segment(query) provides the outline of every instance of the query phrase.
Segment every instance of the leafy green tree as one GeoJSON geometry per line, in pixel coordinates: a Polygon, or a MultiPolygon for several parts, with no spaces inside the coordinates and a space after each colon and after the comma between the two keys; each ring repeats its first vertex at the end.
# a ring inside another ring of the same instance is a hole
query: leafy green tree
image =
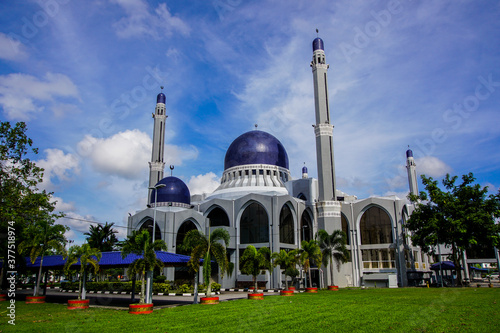
{"type": "Polygon", "coordinates": [[[286,290],[288,290],[288,283],[287,276],[291,276],[293,281],[293,276],[287,274],[294,271],[290,269],[294,269],[299,259],[299,254],[298,249],[290,250],[288,252],[282,249],[279,253],[275,251],[272,255],[272,260],[274,267],[279,265],[281,270],[284,270],[285,278],[285,282],[286,290]]]}
{"type": "Polygon", "coordinates": [[[97,272],[99,268],[99,262],[102,256],[101,252],[98,249],[92,248],[89,244],[85,243],[80,246],[76,245],[70,247],[68,251],[68,259],[65,264],[64,269],[67,274],[72,266],[80,261],[79,284],[78,295],[78,299],[81,300],[82,298],[82,293],[84,294],[83,299],[85,299],[85,285],[87,272],[91,269],[95,272],[97,272]]]}
{"type": "Polygon", "coordinates": [[[133,253],[143,257],[137,259],[129,266],[127,274],[131,276],[137,273],[141,275],[141,289],[140,304],[145,304],[145,280],[146,272],[151,271],[157,267],[164,267],[162,260],[157,259],[155,251],[166,250],[168,245],[162,240],[156,240],[151,243],[151,236],[147,230],[134,230],[123,243],[122,252],[122,259],[133,253]]]}
{"type": "Polygon", "coordinates": [[[248,245],[240,258],[239,263],[239,268],[242,273],[246,275],[251,275],[253,279],[254,287],[254,291],[258,290],[257,281],[257,277],[261,272],[263,270],[272,270],[271,255],[270,249],[266,247],[262,247],[257,250],[253,245],[248,245]]]}
{"type": "MultiPolygon", "coordinates": [[[[458,185],[455,184],[458,177],[447,174],[442,183],[445,190],[440,189],[437,181],[422,175],[422,180],[428,195],[423,190],[419,196],[409,195],[410,200],[416,204],[416,208],[405,225],[412,233],[411,237],[413,244],[420,246],[426,253],[432,253],[432,249],[439,244],[444,244],[450,246],[452,250],[451,258],[455,266],[460,268],[460,259],[465,251],[479,244],[488,247],[498,246],[500,242],[500,225],[495,222],[500,215],[500,193],[496,195],[487,195],[487,187],[482,188],[479,184],[473,184],[475,180],[473,174],[462,175],[462,183],[458,185]]],[[[462,284],[461,269],[456,269],[458,282],[462,284]]]]}
{"type": "Polygon", "coordinates": [[[301,245],[300,254],[300,261],[303,267],[308,273],[309,286],[312,287],[311,273],[310,271],[311,265],[315,265],[320,266],[322,262],[322,252],[319,246],[317,241],[313,239],[309,241],[302,241],[301,245]]]}
{"type": "MultiPolygon", "coordinates": [[[[55,202],[51,202],[52,193],[38,190],[37,185],[42,181],[43,169],[37,166],[30,158],[38,153],[38,149],[32,147],[34,142],[26,134],[27,128],[25,123],[19,122],[14,127],[8,122],[0,122],[0,257],[4,262],[15,253],[18,257],[16,262],[20,263],[25,259],[19,256],[19,251],[12,252],[7,235],[11,232],[15,234],[15,242],[16,248],[29,236],[24,230],[31,224],[41,219],[51,220],[62,216],[54,213],[55,202]]],[[[0,276],[2,287],[6,284],[6,273],[8,266],[3,264],[0,276]]]]}
{"type": "Polygon", "coordinates": [[[86,239],[88,244],[92,247],[98,249],[102,252],[106,252],[115,250],[118,240],[115,234],[119,233],[113,228],[114,223],[110,223],[106,222],[104,226],[99,224],[96,226],[90,224],[89,231],[83,234],[87,236],[86,239]]]}
{"type": "Polygon", "coordinates": [[[191,252],[191,257],[188,263],[188,265],[195,274],[199,271],[200,262],[203,258],[203,274],[204,282],[207,287],[206,295],[210,298],[211,292],[211,259],[213,257],[219,266],[221,277],[225,274],[230,274],[233,266],[229,262],[226,249],[230,241],[230,236],[227,230],[219,228],[212,231],[212,233],[207,236],[197,230],[192,230],[187,233],[183,241],[183,249],[191,252]]]}
{"type": "Polygon", "coordinates": [[[334,286],[334,272],[333,267],[335,261],[338,271],[340,268],[340,264],[348,261],[350,256],[346,246],[346,234],[341,230],[335,230],[330,234],[324,230],[319,230],[317,234],[317,238],[322,252],[323,263],[326,268],[330,263],[330,268],[331,282],[334,286]]]}
{"type": "Polygon", "coordinates": [[[66,244],[66,240],[64,233],[70,229],[66,226],[55,224],[53,220],[48,216],[44,219],[38,219],[32,224],[28,226],[25,233],[26,235],[25,239],[20,243],[18,249],[21,254],[29,256],[32,264],[35,263],[36,259],[40,256],[40,261],[36,284],[34,291],[33,296],[39,296],[40,286],[44,256],[52,249],[56,250],[63,254],[63,258],[67,257],[65,248],[66,244]]]}

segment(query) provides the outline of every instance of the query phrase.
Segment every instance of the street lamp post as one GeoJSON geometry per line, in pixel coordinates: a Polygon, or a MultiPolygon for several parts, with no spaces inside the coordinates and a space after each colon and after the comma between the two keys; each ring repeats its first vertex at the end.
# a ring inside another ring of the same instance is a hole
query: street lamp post
{"type": "MultiPolygon", "coordinates": [[[[167,186],[164,184],[158,184],[153,187],[149,187],[149,189],[154,190],[155,190],[155,195],[153,220],[153,224],[152,243],[156,242],[155,241],[156,219],[157,196],[158,189],[167,186]]],[[[153,285],[153,270],[152,270],[148,272],[148,290],[146,299],[146,303],[152,303],[153,285]]]]}

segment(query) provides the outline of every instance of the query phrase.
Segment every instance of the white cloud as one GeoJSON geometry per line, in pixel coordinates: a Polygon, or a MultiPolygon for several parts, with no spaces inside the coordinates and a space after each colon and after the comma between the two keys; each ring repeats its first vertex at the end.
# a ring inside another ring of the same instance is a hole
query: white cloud
{"type": "MultiPolygon", "coordinates": [[[[128,179],[147,179],[148,162],[151,160],[152,141],[148,134],[135,129],[118,133],[108,138],[100,139],[87,135],[83,140],[78,143],[78,150],[84,153],[90,160],[93,167],[98,171],[104,174],[113,175],[128,179]]],[[[165,145],[165,161],[166,165],[182,165],[183,160],[190,159],[196,159],[198,155],[198,151],[195,146],[181,147],[173,145],[165,145]]]]}
{"type": "Polygon", "coordinates": [[[150,137],[146,134],[138,130],[129,130],[115,134],[110,138],[100,139],[87,135],[83,140],[78,143],[78,150],[87,152],[92,165],[96,170],[102,173],[130,179],[144,178],[147,166],[147,162],[150,158],[152,144],[150,137]]]}
{"type": "Polygon", "coordinates": [[[28,55],[26,48],[20,41],[13,39],[3,33],[0,32],[0,59],[18,61],[26,59],[28,55]]]}
{"type": "Polygon", "coordinates": [[[78,98],[78,90],[74,83],[66,76],[62,74],[52,73],[48,72],[45,76],[43,80],[27,74],[16,73],[0,76],[0,104],[8,118],[12,120],[21,120],[25,121],[31,119],[34,114],[42,112],[45,108],[42,102],[50,102],[59,97],[73,97],[78,98]]]}
{"type": "Polygon", "coordinates": [[[220,179],[214,172],[210,172],[203,175],[191,176],[191,177],[187,185],[190,190],[192,196],[194,194],[212,193],[220,184],[220,179]]]}
{"type": "Polygon", "coordinates": [[[63,150],[55,149],[45,149],[46,158],[36,162],[36,165],[44,169],[43,182],[40,187],[43,189],[53,189],[55,180],[59,182],[69,180],[73,172],[79,174],[80,171],[78,158],[71,154],[64,154],[63,150]]]}
{"type": "Polygon", "coordinates": [[[157,8],[151,13],[146,2],[142,0],[113,0],[113,2],[119,5],[124,9],[128,16],[121,19],[113,24],[117,34],[120,38],[138,37],[148,35],[158,39],[164,36],[169,37],[175,33],[179,33],[185,36],[189,35],[190,28],[183,20],[178,17],[171,14],[165,3],[159,4],[157,8]]]}
{"type": "Polygon", "coordinates": [[[452,168],[444,162],[437,158],[432,156],[426,156],[424,157],[415,159],[417,173],[420,175],[424,174],[428,177],[443,177],[448,173],[452,172],[452,168]]]}

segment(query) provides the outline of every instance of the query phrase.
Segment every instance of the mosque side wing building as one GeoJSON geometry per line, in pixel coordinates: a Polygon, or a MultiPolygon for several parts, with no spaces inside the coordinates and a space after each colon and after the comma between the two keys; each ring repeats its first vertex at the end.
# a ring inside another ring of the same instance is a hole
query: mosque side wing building
{"type": "MultiPolygon", "coordinates": [[[[232,142],[226,152],[220,186],[210,195],[192,195],[184,182],[174,176],[163,177],[164,163],[164,136],[166,117],[166,99],[163,93],[158,94],[154,117],[154,128],[147,208],[128,217],[129,230],[144,229],[151,231],[156,210],[155,238],[166,240],[169,252],[185,254],[180,247],[187,232],[195,229],[207,234],[215,228],[223,228],[229,232],[231,239],[227,248],[229,259],[235,266],[232,276],[220,278],[216,271],[212,272],[214,279],[222,284],[222,288],[243,288],[252,285],[252,277],[241,273],[238,266],[240,257],[247,246],[267,247],[273,252],[300,248],[301,241],[313,239],[319,229],[324,229],[330,233],[334,230],[343,230],[347,236],[347,246],[350,253],[350,260],[334,271],[334,283],[340,287],[353,286],[401,287],[416,284],[430,267],[428,256],[412,245],[403,227],[413,210],[413,206],[394,196],[361,199],[341,192],[336,186],[333,146],[333,129],[328,98],[327,66],[322,38],[316,38],[313,42],[313,59],[311,63],[313,76],[316,122],[313,133],[316,137],[318,179],[308,177],[307,166],[302,167],[302,179],[291,179],[288,156],[283,144],[272,135],[263,131],[255,130],[242,134],[232,142]]],[[[259,288],[271,289],[283,287],[285,277],[282,270],[275,268],[272,274],[268,273],[258,276],[259,288]]],[[[313,284],[323,287],[332,283],[330,275],[325,267],[315,267],[312,276],[313,284]]],[[[171,267],[164,270],[168,281],[193,279],[185,267],[171,267]]],[[[412,193],[417,192],[416,171],[412,153],[410,149],[406,152],[409,183],[412,193]]],[[[303,282],[303,271],[298,280],[303,282]]]]}

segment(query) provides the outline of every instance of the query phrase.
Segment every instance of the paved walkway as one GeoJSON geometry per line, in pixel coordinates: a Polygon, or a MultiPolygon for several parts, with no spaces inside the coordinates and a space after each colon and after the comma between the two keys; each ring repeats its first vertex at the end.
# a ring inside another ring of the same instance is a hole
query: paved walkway
{"type": "MultiPolygon", "coordinates": [[[[86,298],[90,300],[90,307],[104,307],[122,309],[128,309],[129,304],[133,303],[131,299],[131,295],[111,294],[90,294],[88,292],[86,298]]],[[[154,307],[159,308],[172,307],[184,305],[188,305],[193,304],[194,296],[162,296],[154,295],[153,298],[154,307]]],[[[65,304],[71,299],[75,299],[78,297],[78,293],[74,292],[63,292],[56,290],[47,290],[46,297],[46,302],[53,303],[65,304]]],[[[243,299],[247,298],[247,292],[221,292],[218,296],[220,301],[228,301],[238,299],[243,299]]],[[[18,290],[16,293],[16,301],[24,301],[26,296],[31,296],[34,290],[18,290]]],[[[265,293],[265,295],[279,295],[279,293],[265,293]]],[[[136,295],[136,303],[139,299],[139,295],[136,295]]]]}

